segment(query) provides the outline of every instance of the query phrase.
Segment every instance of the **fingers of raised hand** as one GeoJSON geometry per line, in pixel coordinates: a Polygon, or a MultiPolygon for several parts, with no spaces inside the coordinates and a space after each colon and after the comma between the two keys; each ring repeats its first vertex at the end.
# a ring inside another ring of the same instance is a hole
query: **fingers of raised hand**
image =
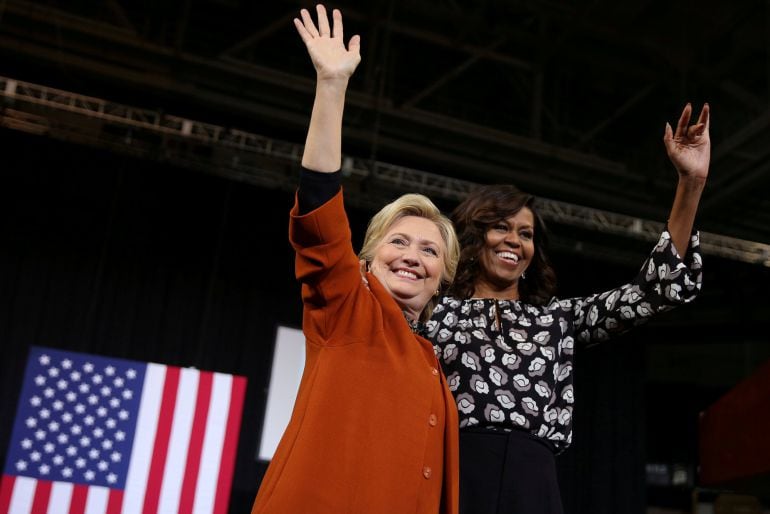
{"type": "Polygon", "coordinates": [[[674,131],[668,123],[666,129],[664,136],[665,141],[671,140],[680,143],[688,143],[699,142],[708,138],[708,132],[710,120],[710,109],[708,104],[704,104],[696,124],[689,125],[693,110],[692,106],[689,102],[683,110],[677,123],[676,129],[674,131]]]}
{"type": "Polygon", "coordinates": [[[359,56],[360,56],[360,36],[358,35],[354,35],[351,39],[348,46],[349,51],[359,56]]]}
{"type": "Polygon", "coordinates": [[[699,123],[689,127],[687,133],[687,138],[694,140],[698,138],[702,137],[706,135],[707,128],[707,124],[703,123],[699,123]]]}
{"type": "Polygon", "coordinates": [[[686,136],[688,130],[688,126],[692,113],[692,105],[688,102],[684,108],[680,117],[677,124],[676,130],[674,134],[674,138],[679,139],[686,136]]]}
{"type": "Polygon", "coordinates": [[[313,38],[319,36],[319,32],[310,14],[306,9],[301,9],[300,14],[302,19],[302,23],[306,32],[313,38]]]}
{"type": "Polygon", "coordinates": [[[332,33],[332,37],[337,38],[343,39],[344,35],[343,26],[343,22],[341,12],[337,9],[333,9],[332,16],[333,20],[332,33]]]}
{"type": "Polygon", "coordinates": [[[331,34],[328,17],[325,7],[321,4],[317,4],[316,8],[318,20],[318,27],[320,36],[329,37],[331,34]]]}
{"type": "Polygon", "coordinates": [[[708,129],[710,124],[710,107],[708,103],[704,103],[704,105],[702,109],[698,120],[698,124],[704,124],[706,129],[708,129]]]}
{"type": "Polygon", "coordinates": [[[322,37],[332,37],[342,39],[344,35],[342,15],[338,9],[334,9],[332,13],[333,23],[332,27],[330,28],[327,12],[325,8],[322,4],[318,4],[316,8],[318,21],[316,25],[307,9],[301,9],[300,14],[302,20],[295,18],[293,20],[298,32],[305,43],[315,38],[322,37]]]}
{"type": "Polygon", "coordinates": [[[302,40],[307,45],[309,41],[313,39],[313,37],[307,30],[303,22],[296,18],[294,18],[293,21],[296,29],[302,40]]]}
{"type": "Polygon", "coordinates": [[[678,141],[674,139],[674,135],[673,130],[670,124],[666,122],[666,126],[663,139],[664,144],[666,151],[669,156],[672,156],[676,150],[678,143],[678,141]]]}

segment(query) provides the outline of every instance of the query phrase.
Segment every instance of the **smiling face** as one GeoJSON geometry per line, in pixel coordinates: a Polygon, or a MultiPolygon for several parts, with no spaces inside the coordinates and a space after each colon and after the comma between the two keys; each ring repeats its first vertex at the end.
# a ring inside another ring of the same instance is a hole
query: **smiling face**
{"type": "Polygon", "coordinates": [[[444,257],[446,246],[438,228],[433,221],[417,216],[404,216],[393,223],[377,246],[370,264],[370,271],[384,286],[410,318],[417,319],[424,308],[439,287],[444,269],[444,257]]]}
{"type": "Polygon", "coordinates": [[[488,228],[485,237],[485,243],[478,255],[481,272],[476,282],[474,296],[481,297],[504,299],[519,299],[518,284],[522,274],[530,264],[535,253],[534,238],[534,215],[529,208],[523,207],[516,214],[494,224],[488,228]]]}

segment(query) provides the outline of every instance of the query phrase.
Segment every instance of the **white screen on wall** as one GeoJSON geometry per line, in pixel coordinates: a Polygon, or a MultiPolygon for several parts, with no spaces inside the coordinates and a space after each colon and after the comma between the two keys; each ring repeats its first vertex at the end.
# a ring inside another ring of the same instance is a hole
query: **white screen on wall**
{"type": "Polygon", "coordinates": [[[271,460],[282,435],[289,421],[293,409],[305,362],[305,338],[301,330],[284,327],[278,327],[276,338],[266,407],[258,456],[260,460],[271,460]]]}

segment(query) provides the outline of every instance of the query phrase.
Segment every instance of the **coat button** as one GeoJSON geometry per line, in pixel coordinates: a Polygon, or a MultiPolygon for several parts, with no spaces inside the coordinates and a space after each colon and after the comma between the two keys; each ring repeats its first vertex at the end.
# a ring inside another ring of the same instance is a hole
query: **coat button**
{"type": "Polygon", "coordinates": [[[434,376],[437,376],[439,373],[438,369],[434,367],[431,371],[434,376]]]}
{"type": "Polygon", "coordinates": [[[428,479],[430,478],[432,474],[432,470],[431,468],[426,466],[426,467],[423,468],[423,476],[426,478],[424,479],[428,479]]]}
{"type": "Polygon", "coordinates": [[[437,417],[435,414],[431,414],[429,417],[429,425],[432,426],[436,426],[437,424],[437,417]]]}

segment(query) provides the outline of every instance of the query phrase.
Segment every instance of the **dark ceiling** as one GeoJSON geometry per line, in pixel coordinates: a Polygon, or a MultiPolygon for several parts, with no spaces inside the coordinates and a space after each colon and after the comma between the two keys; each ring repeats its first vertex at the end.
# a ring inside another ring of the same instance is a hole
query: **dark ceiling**
{"type": "MultiPolygon", "coordinates": [[[[770,137],[768,8],[765,2],[693,2],[632,1],[626,2],[444,1],[343,1],[332,5],[343,9],[348,35],[362,34],[364,59],[352,82],[346,117],[345,152],[477,182],[510,182],[539,196],[664,222],[676,178],[660,142],[665,121],[674,121],[687,100],[700,107],[705,100],[712,104],[713,174],[703,201],[698,225],[707,231],[765,243],[770,242],[768,198],[770,137]]],[[[7,0],[0,3],[0,70],[7,76],[80,93],[301,142],[312,97],[313,70],[290,21],[307,2],[221,0],[28,2],[7,0]]]]}
{"type": "MultiPolygon", "coordinates": [[[[765,2],[728,2],[596,1],[583,3],[485,0],[375,1],[369,3],[344,1],[328,6],[342,8],[347,35],[361,34],[363,59],[349,87],[344,142],[346,154],[474,182],[508,182],[544,198],[660,222],[665,221],[677,175],[667,160],[661,140],[666,121],[674,122],[686,102],[711,104],[713,152],[711,175],[696,224],[704,231],[770,244],[770,32],[770,5],[765,2]]],[[[312,100],[314,71],[290,20],[311,3],[286,0],[247,2],[242,0],[48,1],[0,1],[0,75],[7,77],[301,144],[312,100]]],[[[743,297],[744,315],[752,327],[764,325],[770,306],[763,289],[770,279],[767,267],[715,262],[711,270],[725,270],[708,291],[713,300],[681,323],[688,327],[704,318],[737,324],[735,297],[743,297]],[[737,288],[728,275],[750,282],[737,288]]],[[[642,245],[581,227],[552,223],[558,250],[585,259],[608,259],[638,267],[642,245]]]]}

